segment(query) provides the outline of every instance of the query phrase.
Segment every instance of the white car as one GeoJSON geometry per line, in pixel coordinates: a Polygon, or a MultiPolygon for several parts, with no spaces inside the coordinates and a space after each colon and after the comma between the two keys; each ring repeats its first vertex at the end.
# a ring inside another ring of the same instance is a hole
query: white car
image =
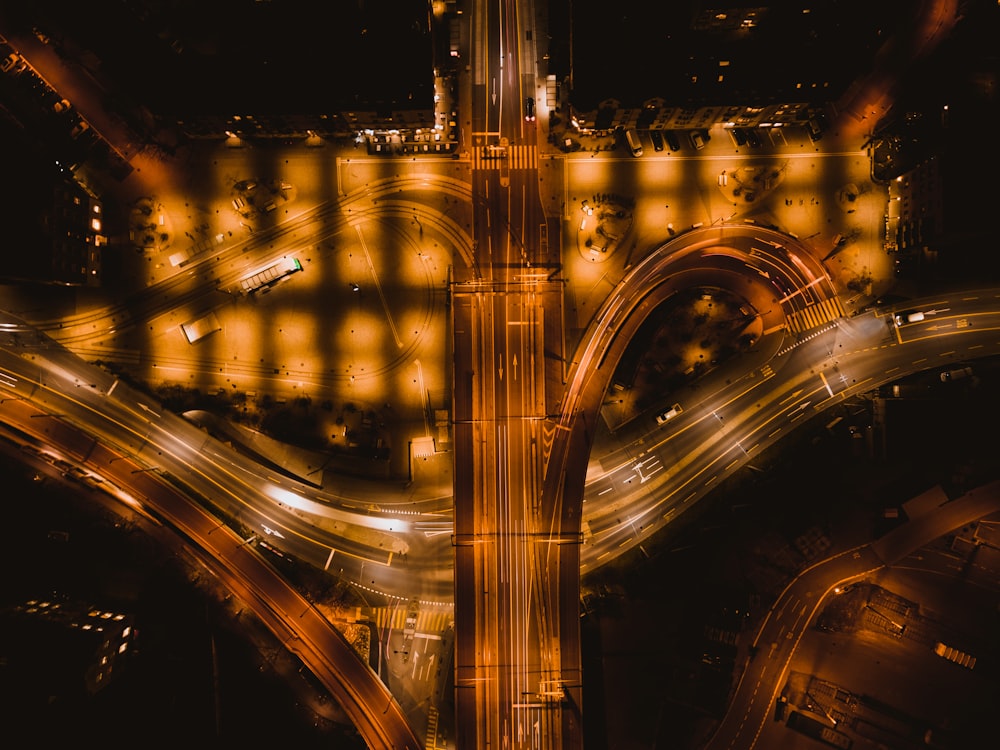
{"type": "Polygon", "coordinates": [[[925,319],[924,313],[919,311],[909,311],[911,312],[898,313],[894,315],[895,325],[900,326],[909,323],[914,323],[922,321],[925,319]]]}
{"type": "Polygon", "coordinates": [[[664,424],[682,412],[682,407],[678,404],[674,404],[670,409],[656,416],[657,423],[661,425],[664,424]]]}
{"type": "Polygon", "coordinates": [[[943,382],[948,382],[969,377],[973,374],[973,369],[968,366],[960,368],[946,371],[940,373],[940,380],[943,382]]]}

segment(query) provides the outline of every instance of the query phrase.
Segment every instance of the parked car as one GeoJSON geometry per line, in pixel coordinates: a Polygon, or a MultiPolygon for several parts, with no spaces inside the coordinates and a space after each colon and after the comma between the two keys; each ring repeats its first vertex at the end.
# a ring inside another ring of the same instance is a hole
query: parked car
{"type": "Polygon", "coordinates": [[[641,157],[643,154],[643,149],[637,131],[632,128],[627,128],[625,131],[625,138],[626,144],[630,151],[633,157],[641,157]]]}
{"type": "Polygon", "coordinates": [[[807,122],[807,128],[811,140],[815,142],[821,139],[828,126],[828,122],[825,113],[820,111],[813,114],[807,122]]]}
{"type": "Polygon", "coordinates": [[[814,142],[818,141],[822,138],[823,132],[822,128],[816,118],[810,118],[807,123],[810,140],[814,142]]]}
{"type": "Polygon", "coordinates": [[[743,128],[735,127],[730,130],[731,136],[736,146],[743,146],[747,144],[747,137],[746,132],[743,128]]]}
{"type": "Polygon", "coordinates": [[[90,128],[90,124],[81,119],[75,124],[70,133],[71,137],[75,139],[87,132],[90,128]]]}
{"type": "Polygon", "coordinates": [[[748,145],[753,148],[760,148],[762,144],[755,128],[749,128],[744,131],[746,136],[748,145]]]}
{"type": "Polygon", "coordinates": [[[649,132],[650,138],[653,144],[655,151],[662,151],[664,148],[664,143],[663,138],[659,130],[650,130],[649,132]]]}
{"type": "Polygon", "coordinates": [[[53,108],[56,113],[61,113],[68,112],[72,107],[72,106],[68,99],[62,98],[53,104],[53,108]]]}
{"type": "Polygon", "coordinates": [[[705,147],[706,143],[703,133],[699,130],[693,130],[688,133],[692,144],[696,150],[700,150],[705,147]]]}
{"type": "Polygon", "coordinates": [[[680,146],[679,141],[675,132],[670,130],[665,130],[663,133],[664,138],[670,150],[675,152],[680,151],[680,146]]]}
{"type": "Polygon", "coordinates": [[[12,52],[0,63],[0,72],[6,73],[10,72],[15,73],[19,72],[26,67],[26,62],[19,54],[12,52]]]}

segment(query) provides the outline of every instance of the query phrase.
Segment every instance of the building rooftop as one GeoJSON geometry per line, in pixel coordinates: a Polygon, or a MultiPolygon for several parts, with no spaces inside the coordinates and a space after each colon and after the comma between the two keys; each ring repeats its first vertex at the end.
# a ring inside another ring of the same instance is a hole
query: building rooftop
{"type": "Polygon", "coordinates": [[[554,45],[554,64],[572,69],[572,98],[575,109],[587,111],[611,96],[632,107],[658,97],[670,103],[733,104],[748,102],[807,101],[814,104],[836,99],[859,74],[871,69],[872,58],[892,30],[908,20],[911,10],[902,0],[870,4],[859,0],[742,4],[720,0],[711,4],[687,0],[665,4],[652,0],[606,5],[596,13],[564,0],[550,3],[550,27],[571,31],[571,52],[554,45]]]}
{"type": "Polygon", "coordinates": [[[66,0],[42,0],[6,9],[4,23],[38,31],[64,57],[75,58],[121,92],[161,115],[312,114],[347,109],[394,109],[431,108],[433,100],[432,44],[426,3],[415,0],[387,0],[377,3],[337,3],[335,12],[318,13],[316,4],[305,0],[263,2],[252,0],[217,0],[210,3],[183,0],[167,3],[139,0],[116,4],[112,13],[66,0]]]}

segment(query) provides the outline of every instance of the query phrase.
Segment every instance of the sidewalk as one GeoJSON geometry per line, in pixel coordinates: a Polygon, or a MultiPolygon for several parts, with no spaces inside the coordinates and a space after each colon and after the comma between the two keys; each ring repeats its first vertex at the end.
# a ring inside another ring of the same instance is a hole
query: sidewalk
{"type": "MultiPolygon", "coordinates": [[[[688,169],[691,159],[702,159],[718,167],[718,182],[690,186],[732,203],[733,222],[751,221],[776,228],[795,237],[826,270],[846,310],[851,314],[884,295],[897,284],[894,260],[885,247],[885,219],[889,204],[888,187],[871,181],[867,152],[860,150],[860,143],[847,140],[835,126],[817,143],[810,142],[805,128],[788,128],[785,145],[749,150],[735,146],[725,128],[714,127],[711,140],[702,151],[648,153],[637,159],[662,161],[667,169],[688,169]],[[857,160],[837,162],[851,166],[847,173],[834,175],[823,169],[827,154],[848,154],[856,150],[857,160]]],[[[668,194],[667,221],[663,241],[704,219],[674,212],[684,201],[674,205],[668,194]]],[[[564,225],[568,233],[576,230],[580,218],[587,220],[586,233],[593,232],[592,217],[580,217],[577,205],[566,206],[564,225]]],[[[596,157],[600,150],[566,155],[566,161],[596,157]]],[[[595,139],[594,149],[609,148],[608,138],[595,139]]],[[[610,158],[627,160],[626,152],[619,146],[610,158]]],[[[648,225],[643,216],[634,217],[639,226],[648,225]]],[[[641,204],[643,194],[628,197],[641,204]]],[[[599,263],[601,255],[594,254],[590,260],[599,263]]]]}

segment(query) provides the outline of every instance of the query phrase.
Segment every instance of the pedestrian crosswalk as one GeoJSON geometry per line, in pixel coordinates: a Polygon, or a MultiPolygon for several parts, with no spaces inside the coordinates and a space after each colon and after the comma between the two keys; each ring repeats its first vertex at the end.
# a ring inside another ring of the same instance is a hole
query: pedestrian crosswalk
{"type": "Polygon", "coordinates": [[[538,147],[526,145],[510,145],[506,146],[484,146],[473,149],[472,154],[472,163],[473,169],[487,170],[504,168],[513,170],[520,169],[536,169],[538,164],[538,147]]]}
{"type": "Polygon", "coordinates": [[[799,333],[817,328],[846,316],[845,310],[839,298],[834,298],[822,300],[803,309],[792,312],[787,315],[789,330],[793,333],[799,333]]]}
{"type": "Polygon", "coordinates": [[[438,735],[439,713],[437,708],[433,705],[428,708],[428,723],[425,740],[425,750],[438,750],[438,745],[437,743],[438,735]]]}
{"type": "MultiPolygon", "coordinates": [[[[439,635],[452,627],[454,619],[454,612],[451,606],[434,605],[420,608],[417,613],[416,632],[429,635],[439,635]]],[[[380,607],[374,610],[373,614],[378,628],[388,627],[392,629],[404,630],[406,622],[407,606],[389,607],[380,607]]]]}

